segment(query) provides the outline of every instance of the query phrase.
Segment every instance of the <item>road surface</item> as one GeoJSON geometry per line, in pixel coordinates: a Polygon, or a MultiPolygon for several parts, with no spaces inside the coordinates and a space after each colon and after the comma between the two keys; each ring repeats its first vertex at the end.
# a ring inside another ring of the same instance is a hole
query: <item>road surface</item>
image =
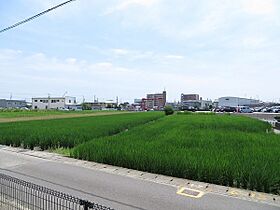
{"type": "Polygon", "coordinates": [[[63,163],[58,161],[40,158],[20,153],[13,152],[2,149],[0,145],[0,173],[4,173],[15,177],[67,193],[116,209],[127,210],[139,209],[183,210],[274,210],[279,210],[280,206],[276,204],[268,204],[250,201],[213,193],[206,193],[200,198],[193,198],[177,194],[178,189],[174,186],[147,181],[125,176],[105,172],[87,168],[79,165],[63,163]]]}

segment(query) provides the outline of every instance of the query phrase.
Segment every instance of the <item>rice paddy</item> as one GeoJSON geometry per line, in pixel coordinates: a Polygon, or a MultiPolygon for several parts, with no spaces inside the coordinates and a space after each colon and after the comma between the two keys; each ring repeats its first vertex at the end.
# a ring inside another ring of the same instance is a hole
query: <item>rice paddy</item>
{"type": "Polygon", "coordinates": [[[70,154],[71,157],[119,166],[139,170],[200,181],[276,194],[280,194],[280,136],[273,133],[269,124],[258,120],[242,116],[232,115],[199,114],[185,113],[167,116],[160,112],[137,113],[64,119],[7,123],[0,123],[0,144],[19,146],[32,149],[37,146],[64,154],[70,154]]]}
{"type": "Polygon", "coordinates": [[[143,125],[133,128],[127,132],[114,136],[104,137],[93,140],[77,146],[71,150],[71,156],[75,158],[94,161],[138,170],[184,178],[217,184],[248,189],[277,194],[280,194],[280,136],[266,132],[272,128],[268,124],[257,120],[239,116],[219,115],[205,115],[189,114],[187,115],[175,115],[162,118],[147,125],[143,125]]]}
{"type": "Polygon", "coordinates": [[[35,147],[39,147],[44,150],[51,148],[57,148],[61,147],[70,148],[91,139],[104,136],[113,135],[130,128],[159,118],[164,116],[163,113],[153,112],[155,113],[135,113],[112,115],[88,117],[73,118],[65,119],[43,120],[23,122],[3,123],[0,124],[0,144],[16,146],[17,147],[21,146],[25,148],[33,149],[35,147]]]}

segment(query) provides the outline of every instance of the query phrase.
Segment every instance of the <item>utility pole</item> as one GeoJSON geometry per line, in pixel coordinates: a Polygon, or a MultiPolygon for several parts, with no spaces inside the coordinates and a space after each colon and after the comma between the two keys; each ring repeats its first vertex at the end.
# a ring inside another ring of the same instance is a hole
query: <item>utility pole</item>
{"type": "Polygon", "coordinates": [[[51,104],[50,99],[50,94],[48,92],[48,105],[47,109],[50,109],[50,102],[51,104]]]}

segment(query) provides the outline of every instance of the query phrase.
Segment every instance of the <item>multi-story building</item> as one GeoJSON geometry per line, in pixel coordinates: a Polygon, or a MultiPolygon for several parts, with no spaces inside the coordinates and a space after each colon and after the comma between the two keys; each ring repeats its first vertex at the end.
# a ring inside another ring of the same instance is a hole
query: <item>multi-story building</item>
{"type": "Polygon", "coordinates": [[[142,105],[141,105],[143,110],[150,110],[152,109],[157,110],[161,110],[165,107],[166,101],[166,91],[161,92],[163,93],[147,94],[147,97],[142,99],[142,105]]]}
{"type": "Polygon", "coordinates": [[[181,97],[181,101],[186,101],[195,100],[199,100],[199,94],[183,94],[182,92],[181,97]]]}
{"type": "Polygon", "coordinates": [[[75,109],[76,105],[77,107],[77,102],[75,97],[66,96],[64,97],[44,97],[32,98],[32,109],[41,109],[39,110],[46,109],[75,109]]]}
{"type": "Polygon", "coordinates": [[[18,108],[22,108],[27,107],[27,102],[24,100],[12,100],[0,99],[0,108],[14,109],[18,108]]]}
{"type": "Polygon", "coordinates": [[[182,92],[181,97],[181,109],[185,110],[190,109],[203,110],[207,110],[211,109],[213,105],[212,101],[207,99],[208,100],[203,100],[201,97],[200,99],[198,94],[183,94],[182,92]]]}

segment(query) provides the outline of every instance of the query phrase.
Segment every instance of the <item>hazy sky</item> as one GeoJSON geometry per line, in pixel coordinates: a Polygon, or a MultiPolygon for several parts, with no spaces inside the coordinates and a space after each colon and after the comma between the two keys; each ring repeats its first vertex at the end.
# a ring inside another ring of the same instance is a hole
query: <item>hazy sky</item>
{"type": "MultiPolygon", "coordinates": [[[[77,0],[69,4],[35,20],[12,30],[0,34],[0,98],[9,98],[11,92],[14,98],[28,99],[34,96],[62,96],[66,90],[70,96],[84,97],[90,101],[95,94],[100,100],[107,99],[114,99],[117,95],[124,101],[142,97],[151,92],[160,92],[166,87],[168,101],[178,100],[181,93],[198,93],[204,98],[216,99],[221,96],[235,96],[259,98],[266,101],[271,100],[280,101],[280,0],[274,0],[104,0],[77,0]]],[[[13,0],[7,1],[1,0],[0,5],[0,25],[1,29],[23,19],[64,1],[65,0],[13,0]]]]}

